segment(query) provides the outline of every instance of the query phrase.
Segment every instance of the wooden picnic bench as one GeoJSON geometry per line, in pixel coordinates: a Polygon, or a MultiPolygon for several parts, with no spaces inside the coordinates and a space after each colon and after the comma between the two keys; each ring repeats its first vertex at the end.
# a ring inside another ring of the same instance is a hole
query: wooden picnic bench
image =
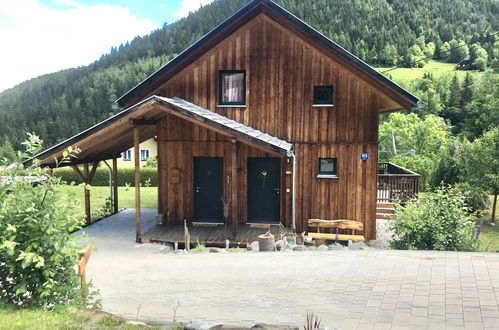
{"type": "Polygon", "coordinates": [[[353,242],[360,242],[365,241],[364,235],[358,235],[357,232],[364,232],[364,226],[362,222],[344,219],[334,220],[310,219],[308,221],[308,227],[312,228],[316,228],[317,232],[308,232],[307,237],[311,237],[312,239],[346,241],[350,240],[353,242]],[[321,228],[332,229],[336,229],[336,233],[321,233],[321,228]],[[338,231],[340,229],[351,230],[351,234],[339,234],[338,231]]]}

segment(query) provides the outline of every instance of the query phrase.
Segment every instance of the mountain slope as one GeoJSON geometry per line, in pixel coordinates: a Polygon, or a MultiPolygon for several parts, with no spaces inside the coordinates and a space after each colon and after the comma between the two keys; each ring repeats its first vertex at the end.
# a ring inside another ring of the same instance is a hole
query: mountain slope
{"type": "MultiPolygon", "coordinates": [[[[15,147],[19,147],[27,132],[34,132],[40,135],[47,145],[56,143],[108,117],[113,111],[110,106],[114,100],[135,85],[245,4],[249,0],[218,0],[181,20],[157,30],[144,37],[138,37],[129,43],[115,48],[88,66],[66,70],[32,79],[0,94],[0,145],[9,140],[15,147]]],[[[499,3],[495,0],[343,0],[278,0],[277,2],[329,37],[371,64],[379,64],[385,61],[385,50],[390,47],[396,50],[389,56],[406,57],[409,48],[418,43],[418,39],[435,44],[437,59],[443,42],[461,38],[467,42],[479,42],[491,55],[494,39],[486,36],[499,29],[499,3]]]]}

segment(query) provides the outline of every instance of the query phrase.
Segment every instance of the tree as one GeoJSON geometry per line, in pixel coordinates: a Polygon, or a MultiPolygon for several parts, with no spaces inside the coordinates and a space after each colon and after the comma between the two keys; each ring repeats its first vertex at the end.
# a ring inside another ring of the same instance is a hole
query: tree
{"type": "Polygon", "coordinates": [[[473,97],[473,85],[474,83],[472,75],[468,72],[467,72],[464,79],[461,92],[461,96],[460,103],[459,105],[461,109],[465,109],[468,104],[472,101],[473,97]]]}
{"type": "Polygon", "coordinates": [[[379,130],[380,148],[381,152],[379,157],[381,161],[391,161],[399,165],[421,174],[421,185],[423,189],[429,188],[434,174],[439,162],[447,148],[450,134],[450,128],[441,117],[433,115],[428,115],[423,119],[413,113],[407,115],[400,113],[394,113],[389,115],[381,124],[379,130]],[[389,150],[391,145],[390,139],[383,141],[393,133],[395,138],[398,157],[394,154],[393,150],[389,150]],[[411,149],[415,150],[415,155],[410,155],[411,149]]]}
{"type": "Polygon", "coordinates": [[[437,115],[441,112],[442,104],[439,93],[437,91],[435,82],[434,77],[431,73],[424,73],[422,78],[417,85],[417,94],[419,95],[424,106],[420,113],[423,115],[433,114],[437,115]]]}
{"type": "Polygon", "coordinates": [[[458,40],[454,39],[449,42],[450,48],[450,56],[449,61],[455,63],[459,62],[460,61],[469,54],[469,49],[465,42],[462,40],[456,41],[458,40]]]}
{"type": "Polygon", "coordinates": [[[406,56],[405,57],[405,62],[407,67],[420,67],[418,68],[424,67],[425,62],[424,61],[425,57],[423,52],[419,46],[418,45],[414,45],[409,48],[409,49],[406,56]]]}
{"type": "Polygon", "coordinates": [[[472,185],[481,187],[493,194],[494,198],[491,220],[493,223],[495,220],[497,201],[497,196],[499,193],[499,126],[493,128],[485,133],[467,146],[463,160],[464,166],[462,179],[467,181],[472,185]]]}
{"type": "Polygon", "coordinates": [[[380,55],[380,60],[381,60],[383,64],[390,66],[394,66],[397,64],[398,60],[398,56],[397,49],[394,45],[388,44],[387,44],[383,49],[380,55]]]}
{"type": "Polygon", "coordinates": [[[430,43],[426,44],[423,50],[423,52],[426,58],[426,62],[428,62],[434,56],[435,52],[435,44],[432,42],[428,42],[430,43]]]}
{"type": "Polygon", "coordinates": [[[11,143],[7,140],[3,146],[0,146],[0,165],[2,165],[2,163],[9,164],[14,161],[16,154],[11,143]]]}
{"type": "Polygon", "coordinates": [[[473,98],[467,106],[468,116],[463,129],[469,138],[473,139],[479,136],[484,132],[494,127],[499,127],[499,87],[499,75],[489,72],[484,73],[474,89],[473,98]]]}
{"type": "Polygon", "coordinates": [[[439,59],[440,59],[448,61],[450,57],[450,46],[449,42],[444,42],[441,47],[439,53],[439,59]]]}
{"type": "Polygon", "coordinates": [[[472,63],[472,67],[477,70],[484,71],[486,70],[487,65],[488,55],[485,49],[480,47],[476,50],[476,54],[475,58],[472,63]]]}

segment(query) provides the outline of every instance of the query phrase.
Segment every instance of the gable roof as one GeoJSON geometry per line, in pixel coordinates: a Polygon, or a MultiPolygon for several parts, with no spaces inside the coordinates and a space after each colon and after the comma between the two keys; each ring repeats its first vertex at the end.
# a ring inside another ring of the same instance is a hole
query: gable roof
{"type": "Polygon", "coordinates": [[[209,49],[215,44],[223,40],[233,31],[247,22],[258,14],[264,12],[267,14],[273,14],[289,23],[310,38],[314,40],[331,52],[343,59],[346,63],[359,70],[364,78],[369,78],[378,83],[394,96],[398,97],[409,107],[413,107],[418,103],[419,99],[415,96],[400,86],[377,71],[369,65],[285,9],[271,0],[253,0],[247,4],[181,53],[119,98],[114,102],[121,107],[122,107],[134,101],[136,102],[147,93],[147,91],[157,87],[191,63],[209,49]]]}

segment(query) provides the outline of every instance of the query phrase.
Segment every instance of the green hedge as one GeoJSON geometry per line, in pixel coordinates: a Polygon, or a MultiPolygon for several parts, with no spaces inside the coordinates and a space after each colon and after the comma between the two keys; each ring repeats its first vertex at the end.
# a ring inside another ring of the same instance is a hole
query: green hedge
{"type": "MultiPolygon", "coordinates": [[[[118,168],[118,186],[124,186],[128,183],[131,187],[135,185],[135,177],[134,168],[118,168]]],[[[99,167],[96,172],[91,184],[93,186],[109,186],[109,172],[107,167],[99,167]]],[[[157,168],[141,168],[141,183],[144,187],[149,180],[151,186],[157,187],[157,168]]],[[[60,177],[64,181],[68,183],[74,182],[79,185],[81,182],[71,168],[61,168],[54,170],[55,176],[60,177]]]]}

